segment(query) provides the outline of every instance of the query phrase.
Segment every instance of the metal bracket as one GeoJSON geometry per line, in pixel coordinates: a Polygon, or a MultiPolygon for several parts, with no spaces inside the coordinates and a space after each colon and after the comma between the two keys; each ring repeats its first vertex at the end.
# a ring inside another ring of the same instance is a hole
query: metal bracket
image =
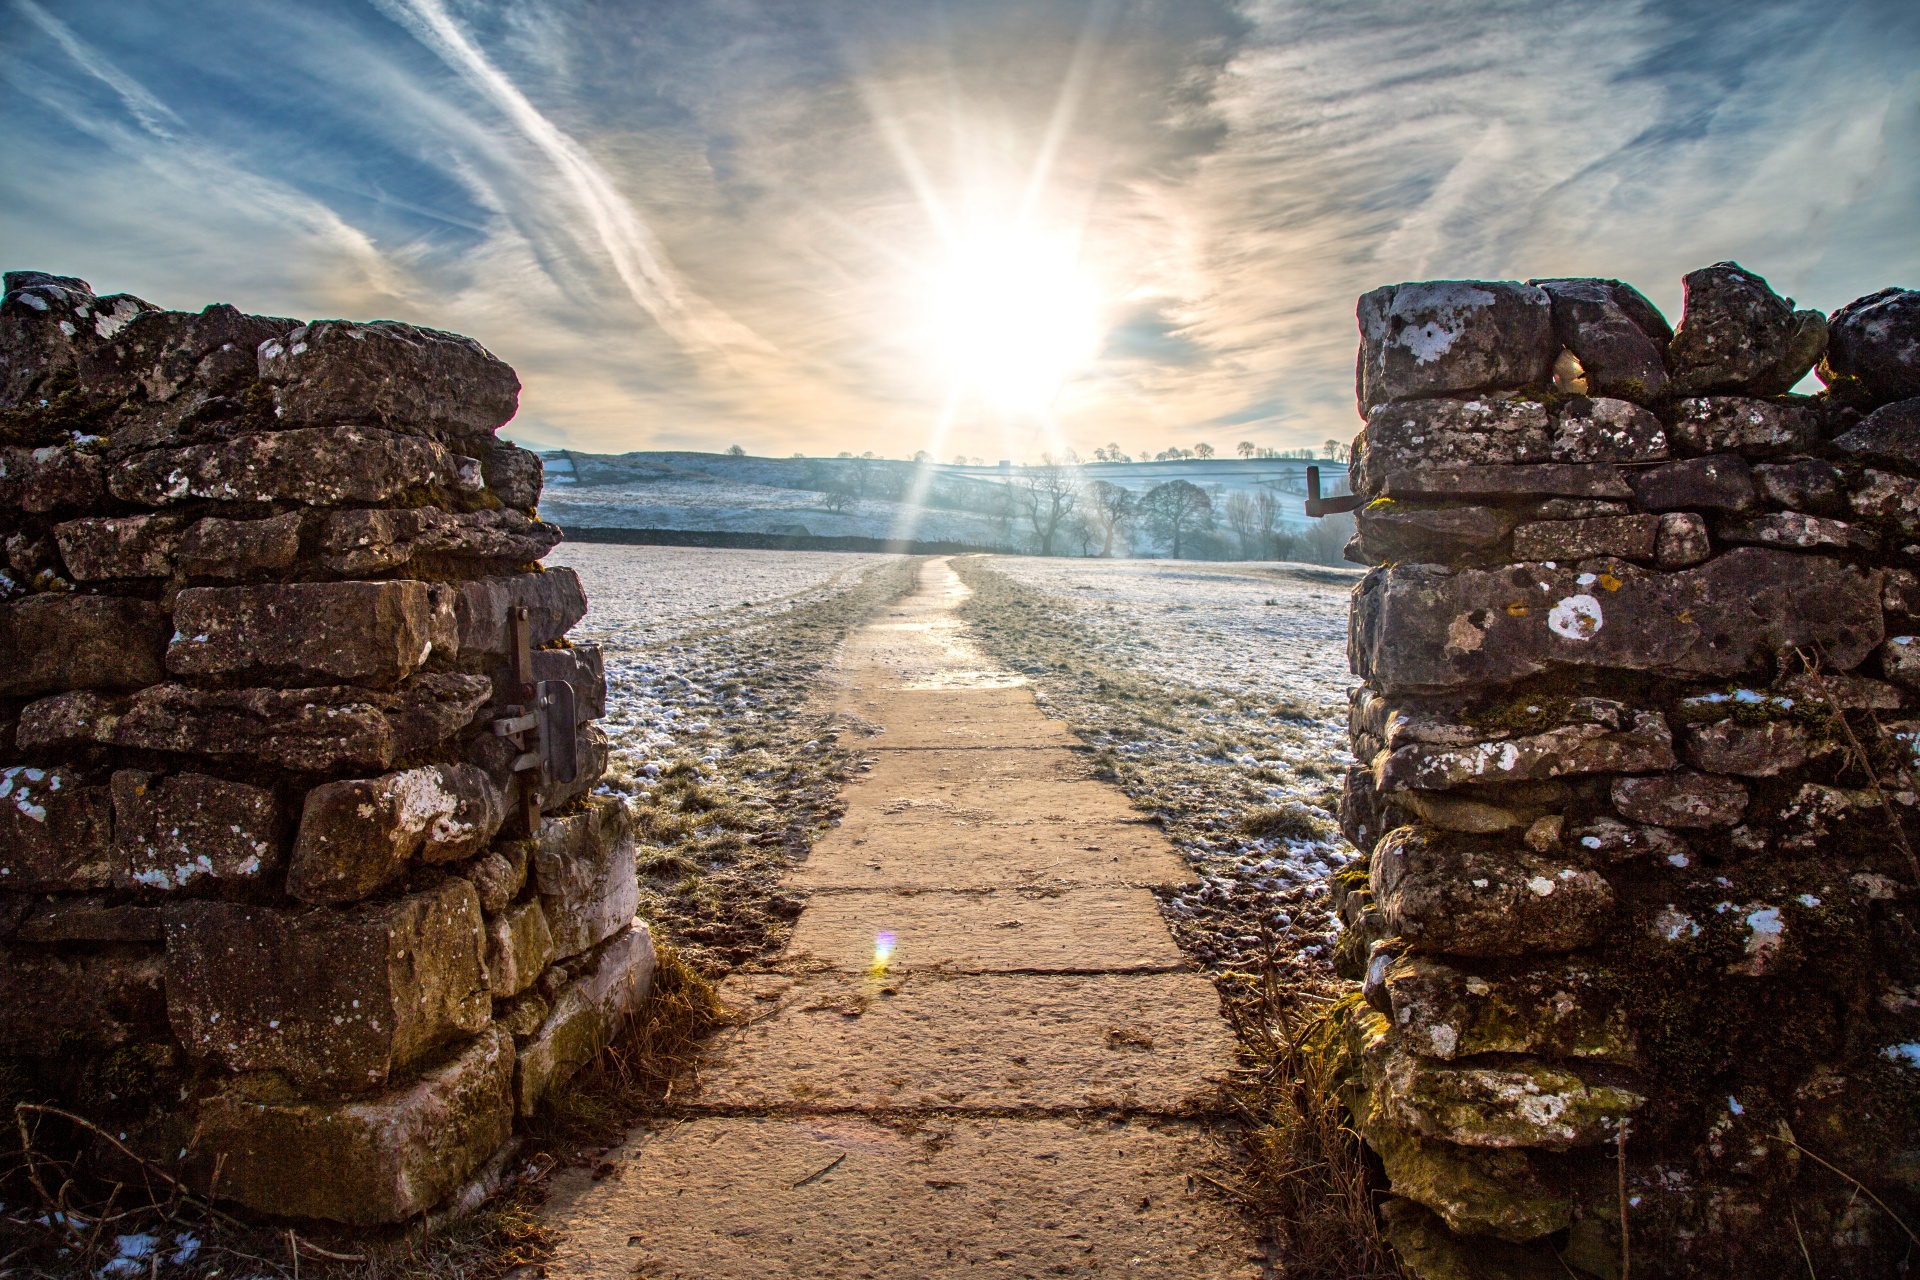
{"type": "Polygon", "coordinates": [[[515,605],[508,613],[512,681],[517,701],[502,708],[506,715],[493,721],[491,732],[512,742],[520,752],[511,764],[525,815],[527,836],[537,830],[546,789],[554,783],[567,784],[577,780],[579,769],[577,745],[578,711],[574,688],[567,680],[534,680],[529,609],[515,605]]]}
{"type": "Polygon", "coordinates": [[[1311,518],[1318,518],[1326,515],[1353,511],[1365,504],[1361,495],[1351,494],[1322,499],[1321,494],[1321,485],[1318,465],[1309,465],[1306,469],[1307,493],[1305,504],[1305,514],[1311,518]]]}

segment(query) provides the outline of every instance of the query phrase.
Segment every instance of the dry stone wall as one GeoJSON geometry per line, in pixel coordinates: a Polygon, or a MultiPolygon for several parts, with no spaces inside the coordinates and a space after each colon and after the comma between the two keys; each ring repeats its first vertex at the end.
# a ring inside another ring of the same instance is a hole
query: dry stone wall
{"type": "Polygon", "coordinates": [[[637,906],[632,835],[618,799],[592,794],[606,764],[604,676],[598,649],[565,641],[587,603],[572,571],[538,565],[561,535],[537,517],[539,459],[494,436],[518,404],[515,373],[471,339],[406,325],[163,311],[128,295],[98,297],[78,279],[12,272],[0,310],[0,968],[0,1072],[14,1095],[59,1098],[125,1130],[134,1144],[254,1210],[366,1224],[401,1220],[445,1200],[499,1148],[548,1091],[593,1057],[649,989],[654,954],[637,906]]]}
{"type": "Polygon", "coordinates": [[[1915,756],[1920,718],[1920,292],[1889,288],[1825,317],[1782,298],[1735,263],[1690,273],[1677,330],[1633,288],[1614,280],[1444,281],[1384,287],[1360,300],[1359,394],[1366,427],[1353,446],[1352,489],[1365,500],[1349,556],[1375,566],[1353,593],[1351,750],[1342,821],[1365,860],[1338,878],[1342,970],[1364,983],[1325,1041],[1358,1126],[1390,1182],[1389,1231],[1416,1275],[1712,1276],[1897,1274],[1910,1242],[1893,1215],[1920,1223],[1920,943],[1915,934],[1915,756]],[[1827,392],[1787,394],[1816,363],[1827,392]]]}

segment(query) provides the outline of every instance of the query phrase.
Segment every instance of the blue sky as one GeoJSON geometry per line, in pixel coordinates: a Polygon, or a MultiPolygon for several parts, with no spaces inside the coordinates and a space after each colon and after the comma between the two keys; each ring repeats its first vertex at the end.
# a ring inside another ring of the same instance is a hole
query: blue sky
{"type": "Polygon", "coordinates": [[[511,436],[593,450],[692,448],[1024,457],[1116,441],[1131,453],[1205,441],[1291,447],[1352,434],[1353,299],[1376,284],[1418,278],[1607,275],[1632,280],[1677,320],[1682,272],[1735,258],[1805,304],[1830,309],[1888,283],[1920,288],[1920,11],[1915,3],[1339,3],[1084,0],[516,2],[0,0],[0,238],[5,266],[64,272],[174,308],[224,301],[269,314],[403,319],[472,334],[516,366],[527,388],[511,436]]]}

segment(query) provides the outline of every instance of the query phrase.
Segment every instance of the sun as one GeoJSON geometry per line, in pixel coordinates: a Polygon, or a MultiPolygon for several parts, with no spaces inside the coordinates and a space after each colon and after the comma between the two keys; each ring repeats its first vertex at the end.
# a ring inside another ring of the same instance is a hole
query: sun
{"type": "Polygon", "coordinates": [[[1051,407],[1063,385],[1095,358],[1099,337],[1097,291],[1080,266],[1076,237],[1069,235],[1043,235],[1011,229],[973,236],[954,245],[932,295],[934,330],[942,358],[956,384],[1002,412],[1039,414],[1051,407]]]}

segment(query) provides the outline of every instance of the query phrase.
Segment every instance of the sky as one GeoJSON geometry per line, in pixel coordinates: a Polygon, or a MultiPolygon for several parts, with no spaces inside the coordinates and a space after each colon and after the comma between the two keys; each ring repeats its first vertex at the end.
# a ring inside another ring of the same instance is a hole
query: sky
{"type": "Polygon", "coordinates": [[[1354,434],[1354,299],[1375,285],[1413,279],[1608,276],[1632,281],[1677,321],[1683,272],[1732,258],[1806,305],[1829,310],[1886,285],[1920,286],[1920,5],[1910,0],[1704,0],[1700,3],[1209,0],[312,0],[0,0],[0,266],[69,274],[179,310],[225,301],[260,314],[404,320],[472,335],[516,368],[524,384],[519,416],[502,433],[536,448],[705,450],[1029,460],[1116,443],[1131,455],[1200,443],[1292,449],[1354,434]]]}

